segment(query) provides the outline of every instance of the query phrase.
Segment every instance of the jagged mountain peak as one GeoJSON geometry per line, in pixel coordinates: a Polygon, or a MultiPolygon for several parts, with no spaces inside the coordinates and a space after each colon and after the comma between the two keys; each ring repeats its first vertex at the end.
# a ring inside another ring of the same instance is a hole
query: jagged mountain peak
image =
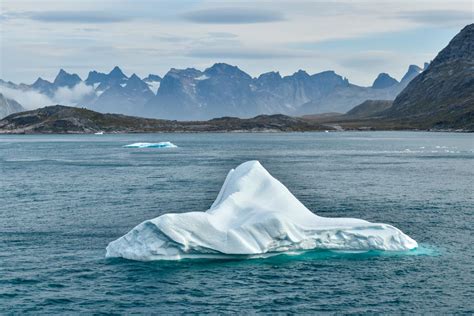
{"type": "Polygon", "coordinates": [[[76,74],[71,74],[62,69],[61,68],[55,79],[53,83],[57,87],[68,87],[70,88],[76,85],[82,81],[82,79],[76,74]]]}
{"type": "Polygon", "coordinates": [[[29,86],[30,88],[35,90],[46,95],[51,96],[54,94],[55,89],[55,85],[49,81],[44,79],[40,77],[38,77],[38,78],[33,84],[29,86]]]}
{"type": "Polygon", "coordinates": [[[115,66],[110,72],[108,75],[109,75],[109,77],[117,79],[128,78],[118,66],[115,66]]]}
{"type": "Polygon", "coordinates": [[[388,74],[386,73],[380,73],[375,80],[372,86],[372,88],[377,89],[382,89],[390,87],[399,83],[399,82],[388,74]]]}
{"type": "Polygon", "coordinates": [[[231,65],[224,63],[215,63],[214,65],[208,68],[204,71],[204,74],[208,76],[233,76],[244,77],[247,79],[251,79],[250,75],[249,75],[240,69],[236,66],[231,65]]]}
{"type": "Polygon", "coordinates": [[[272,71],[270,72],[264,73],[259,76],[256,80],[257,85],[264,86],[273,86],[280,83],[279,82],[283,79],[282,78],[279,72],[272,71]]]}
{"type": "Polygon", "coordinates": [[[86,80],[85,81],[86,84],[91,85],[104,82],[108,77],[108,75],[104,73],[98,72],[94,70],[92,71],[90,71],[86,80]]]}
{"type": "Polygon", "coordinates": [[[308,78],[311,76],[304,70],[300,69],[292,75],[293,77],[298,78],[308,78]]]}
{"type": "Polygon", "coordinates": [[[403,82],[410,81],[420,73],[423,71],[419,66],[415,65],[410,65],[406,73],[401,80],[401,82],[403,82]]]}
{"type": "Polygon", "coordinates": [[[150,74],[148,76],[143,79],[143,81],[148,82],[159,82],[163,79],[158,75],[150,74]]]}
{"type": "Polygon", "coordinates": [[[46,80],[41,77],[38,77],[36,81],[32,84],[32,86],[36,86],[37,85],[46,83],[49,84],[53,84],[50,81],[46,80]]]}
{"type": "Polygon", "coordinates": [[[130,76],[128,83],[129,82],[132,80],[133,81],[141,81],[143,80],[134,73],[130,76]]]}
{"type": "Polygon", "coordinates": [[[194,68],[179,69],[175,68],[171,68],[165,75],[161,80],[161,84],[167,84],[167,82],[174,81],[188,81],[193,80],[198,77],[202,76],[203,74],[201,71],[194,68]]]}
{"type": "Polygon", "coordinates": [[[271,71],[269,72],[264,73],[260,75],[259,75],[258,79],[263,78],[282,78],[280,72],[278,71],[271,71]]]}
{"type": "Polygon", "coordinates": [[[311,76],[313,79],[324,80],[334,80],[339,81],[342,83],[348,83],[348,79],[338,74],[333,70],[327,70],[329,71],[325,71],[311,75],[311,76]]]}
{"type": "Polygon", "coordinates": [[[135,74],[131,74],[133,75],[127,80],[125,87],[128,90],[139,90],[145,92],[151,91],[149,88],[148,84],[141,79],[135,74]]]}
{"type": "Polygon", "coordinates": [[[422,70],[419,66],[412,64],[413,65],[409,65],[408,72],[421,72],[422,70]]]}

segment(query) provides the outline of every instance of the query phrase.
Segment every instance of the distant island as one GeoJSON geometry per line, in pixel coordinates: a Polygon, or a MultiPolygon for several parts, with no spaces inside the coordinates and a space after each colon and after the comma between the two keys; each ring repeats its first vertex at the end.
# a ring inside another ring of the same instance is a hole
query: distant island
{"type": "MultiPolygon", "coordinates": [[[[91,133],[101,131],[109,133],[168,132],[216,132],[239,131],[253,132],[268,131],[313,131],[336,130],[424,130],[474,132],[474,23],[463,28],[437,56],[426,69],[412,78],[394,100],[366,100],[345,113],[328,113],[305,115],[258,115],[252,118],[224,117],[207,120],[195,120],[183,121],[134,117],[121,114],[106,114],[79,107],[50,106],[35,110],[11,114],[0,121],[0,133],[91,133]]],[[[384,89],[398,84],[386,74],[382,74],[377,79],[372,89],[384,89]]],[[[22,109],[20,105],[2,96],[0,106],[10,109],[22,109]]],[[[72,81],[77,82],[80,78],[61,72],[57,83],[72,81]]],[[[169,95],[169,102],[177,104],[177,110],[186,112],[187,108],[179,108],[180,98],[174,95],[169,95]]],[[[221,64],[212,69],[217,73],[230,69],[226,66],[221,64]]],[[[89,76],[98,80],[104,75],[96,73],[89,76]]],[[[236,77],[241,72],[236,67],[231,69],[236,77]]],[[[138,89],[142,86],[138,78],[133,77],[138,89]]],[[[245,95],[239,95],[240,102],[245,102],[245,95]]],[[[201,74],[200,80],[207,80],[206,74],[201,74]]],[[[114,69],[114,77],[120,70],[114,69]]],[[[48,87],[48,83],[37,83],[48,87]]],[[[149,80],[159,80],[151,76],[149,80]]],[[[279,75],[273,75],[274,79],[279,75]]]]}

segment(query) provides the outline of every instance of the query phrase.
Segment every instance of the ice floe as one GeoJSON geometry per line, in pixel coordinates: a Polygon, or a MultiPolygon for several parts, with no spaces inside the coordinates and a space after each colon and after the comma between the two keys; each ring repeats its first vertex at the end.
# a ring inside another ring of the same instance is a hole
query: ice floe
{"type": "Polygon", "coordinates": [[[207,212],[193,212],[177,214],[166,214],[144,222],[133,228],[130,232],[109,244],[106,249],[106,257],[121,257],[134,260],[175,260],[185,258],[201,258],[228,255],[260,256],[283,252],[315,249],[357,251],[377,250],[394,251],[403,251],[416,248],[418,243],[398,229],[388,224],[374,223],[359,219],[345,218],[328,218],[315,215],[309,210],[281,183],[270,175],[266,169],[257,161],[248,161],[230,171],[215,201],[207,212]]]}
{"type": "Polygon", "coordinates": [[[123,147],[128,148],[174,148],[179,147],[174,144],[170,142],[149,143],[148,143],[140,142],[139,143],[135,143],[123,146],[123,147]]]}

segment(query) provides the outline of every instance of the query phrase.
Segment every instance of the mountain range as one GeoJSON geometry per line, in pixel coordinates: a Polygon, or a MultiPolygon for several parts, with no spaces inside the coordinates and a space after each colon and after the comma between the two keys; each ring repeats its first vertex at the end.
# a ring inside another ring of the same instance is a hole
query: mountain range
{"type": "MultiPolygon", "coordinates": [[[[463,28],[437,56],[429,65],[425,64],[424,70],[412,64],[400,82],[385,73],[379,74],[370,87],[363,87],[352,84],[345,78],[332,71],[327,71],[311,75],[301,69],[290,76],[282,76],[277,72],[269,72],[254,78],[237,67],[223,63],[218,63],[202,71],[193,68],[181,69],[172,69],[163,77],[152,74],[143,79],[134,74],[128,77],[117,66],[109,73],[91,71],[85,81],[76,74],[71,74],[61,69],[53,82],[39,78],[31,85],[0,81],[0,88],[7,88],[11,91],[39,93],[53,100],[66,91],[83,91],[77,105],[103,113],[110,112],[171,120],[207,120],[214,117],[232,117],[247,118],[261,115],[284,114],[290,116],[304,116],[304,119],[338,129],[401,129],[474,130],[474,23],[463,28]]],[[[4,93],[0,98],[0,116],[23,110],[20,104],[4,93]]]]}
{"type": "MultiPolygon", "coordinates": [[[[142,79],[135,74],[128,76],[117,66],[108,73],[90,71],[86,79],[82,80],[77,74],[71,74],[61,69],[52,83],[40,77],[31,85],[8,82],[0,80],[0,86],[25,92],[35,91],[51,99],[51,103],[64,102],[56,96],[61,89],[74,89],[80,86],[86,87],[80,98],[64,104],[83,107],[104,113],[116,113],[154,118],[188,120],[201,120],[224,116],[247,118],[262,114],[274,114],[299,115],[329,112],[345,112],[368,99],[378,99],[393,100],[404,87],[423,70],[412,64],[400,82],[385,73],[381,73],[370,87],[362,87],[350,83],[348,79],[330,70],[311,75],[301,69],[290,76],[281,76],[279,72],[268,72],[254,78],[237,67],[223,63],[217,63],[203,71],[192,68],[182,69],[171,69],[163,78],[153,73],[142,79]]],[[[50,104],[39,104],[35,107],[45,106],[50,104]]]]}
{"type": "MultiPolygon", "coordinates": [[[[398,82],[386,74],[379,75],[369,91],[385,91],[397,88],[405,82],[409,81],[404,89],[394,100],[366,100],[344,114],[330,113],[292,117],[280,114],[262,115],[247,119],[226,116],[205,121],[183,121],[142,118],[117,114],[103,114],[82,108],[57,105],[10,115],[0,121],[0,133],[91,133],[101,131],[109,133],[157,132],[248,131],[309,131],[354,129],[359,130],[399,130],[406,129],[474,131],[474,23],[461,30],[422,73],[417,75],[419,69],[411,66],[405,80],[398,82]]],[[[88,85],[96,86],[94,91],[103,91],[99,98],[107,94],[122,93],[124,99],[144,95],[150,96],[142,105],[145,109],[159,101],[160,110],[178,114],[177,109],[189,111],[193,115],[201,115],[194,107],[198,104],[207,110],[220,111],[216,106],[220,100],[227,99],[225,108],[232,106],[248,116],[255,110],[255,95],[264,96],[263,100],[275,102],[286,98],[301,103],[308,98],[313,101],[340,89],[362,89],[350,85],[347,80],[330,71],[310,76],[301,70],[292,76],[282,77],[277,73],[268,73],[254,79],[235,67],[224,64],[217,64],[203,72],[194,69],[172,70],[162,79],[150,76],[143,80],[134,75],[128,78],[116,67],[109,75],[92,72],[86,80],[88,85]],[[155,96],[147,82],[160,82],[160,87],[155,96]],[[301,93],[291,94],[297,90],[301,93]]],[[[79,84],[78,77],[61,71],[53,85],[72,86],[79,84]]],[[[0,102],[16,105],[0,95],[0,102]]],[[[262,102],[259,109],[264,110],[263,106],[273,103],[262,102]]]]}

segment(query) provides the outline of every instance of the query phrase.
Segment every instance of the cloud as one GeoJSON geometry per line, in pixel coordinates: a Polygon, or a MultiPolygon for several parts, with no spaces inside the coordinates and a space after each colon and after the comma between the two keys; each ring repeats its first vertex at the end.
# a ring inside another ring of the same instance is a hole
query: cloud
{"type": "Polygon", "coordinates": [[[292,51],[271,49],[273,50],[267,50],[247,48],[200,48],[191,50],[188,54],[189,57],[200,58],[206,58],[219,59],[223,58],[244,59],[261,59],[282,58],[303,57],[304,54],[298,53],[292,51]]]}
{"type": "Polygon", "coordinates": [[[215,9],[208,9],[192,11],[184,14],[182,17],[191,22],[205,24],[239,24],[262,23],[282,21],[285,20],[284,16],[279,12],[270,10],[239,8],[217,8],[215,9]]]}
{"type": "Polygon", "coordinates": [[[464,25],[472,23],[473,19],[473,15],[472,11],[450,10],[423,10],[419,11],[401,12],[398,17],[420,23],[435,26],[453,26],[464,25]]]}
{"type": "Polygon", "coordinates": [[[53,99],[56,103],[66,105],[76,105],[82,100],[86,97],[95,94],[95,92],[92,86],[86,85],[82,82],[71,88],[65,87],[61,87],[57,89],[54,95],[53,99]]]}
{"type": "Polygon", "coordinates": [[[239,36],[237,35],[232,33],[226,32],[210,32],[207,34],[211,37],[220,38],[236,38],[239,36]]]}
{"type": "Polygon", "coordinates": [[[7,98],[15,100],[27,109],[34,109],[55,104],[58,104],[71,106],[75,106],[85,98],[95,96],[95,92],[92,86],[88,86],[81,82],[72,88],[64,87],[57,89],[52,98],[49,97],[35,90],[31,90],[15,89],[0,85],[0,92],[7,98]]]}
{"type": "Polygon", "coordinates": [[[388,71],[385,69],[398,65],[399,60],[397,53],[391,51],[387,51],[365,50],[367,51],[362,51],[356,54],[352,54],[349,56],[341,56],[340,59],[339,64],[347,68],[352,69],[381,70],[388,71]]]}
{"type": "Polygon", "coordinates": [[[98,11],[44,11],[42,12],[31,12],[26,14],[27,17],[33,20],[42,22],[61,23],[90,23],[94,24],[101,23],[112,23],[125,21],[131,19],[126,17],[98,11]]]}
{"type": "Polygon", "coordinates": [[[34,109],[54,104],[54,102],[48,97],[36,91],[32,90],[26,90],[14,89],[3,86],[0,86],[0,92],[7,98],[15,100],[27,109],[34,109]]]}

